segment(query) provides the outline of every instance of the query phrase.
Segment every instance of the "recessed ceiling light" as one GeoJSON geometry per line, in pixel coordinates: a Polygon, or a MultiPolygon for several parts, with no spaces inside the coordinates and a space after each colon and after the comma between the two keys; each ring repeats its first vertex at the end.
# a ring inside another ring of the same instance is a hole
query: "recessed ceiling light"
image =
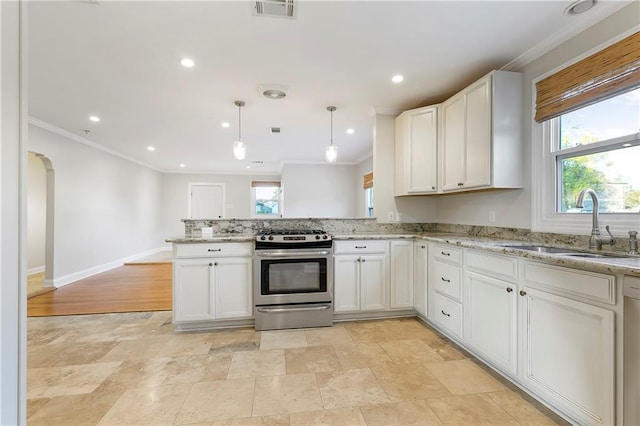
{"type": "Polygon", "coordinates": [[[228,122],[222,122],[221,125],[223,128],[228,128],[230,127],[230,123],[228,122]]]}
{"type": "Polygon", "coordinates": [[[565,14],[572,15],[580,14],[590,9],[594,6],[595,0],[578,0],[567,7],[564,12],[565,14]]]}
{"type": "Polygon", "coordinates": [[[403,81],[403,76],[398,74],[399,75],[394,75],[392,78],[392,82],[395,83],[399,83],[403,81]]]}
{"type": "Polygon", "coordinates": [[[249,165],[247,165],[246,168],[249,169],[252,167],[249,165]]]}
{"type": "Polygon", "coordinates": [[[147,149],[149,151],[155,151],[156,148],[152,146],[148,146],[147,149]]]}
{"type": "Polygon", "coordinates": [[[346,130],[346,133],[349,134],[354,134],[355,130],[352,128],[350,128],[346,130]]]}
{"type": "Polygon", "coordinates": [[[93,122],[100,122],[100,118],[97,116],[93,115],[89,117],[89,120],[93,122]]]}
{"type": "Polygon", "coordinates": [[[187,166],[184,164],[180,164],[179,166],[180,168],[184,168],[187,166]]]}
{"type": "Polygon", "coordinates": [[[188,58],[184,58],[180,60],[181,65],[186,68],[192,68],[195,64],[195,63],[192,59],[188,58]]]}

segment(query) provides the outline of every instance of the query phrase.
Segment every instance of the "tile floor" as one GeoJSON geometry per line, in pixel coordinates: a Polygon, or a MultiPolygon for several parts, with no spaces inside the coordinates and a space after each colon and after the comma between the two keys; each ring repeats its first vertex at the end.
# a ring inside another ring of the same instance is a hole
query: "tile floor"
{"type": "Polygon", "coordinates": [[[28,425],[35,425],[283,425],[439,425],[443,424],[528,425],[564,424],[560,418],[481,366],[469,355],[416,319],[397,319],[336,324],[333,328],[259,332],[249,328],[184,334],[174,334],[170,312],[28,318],[28,425]]]}

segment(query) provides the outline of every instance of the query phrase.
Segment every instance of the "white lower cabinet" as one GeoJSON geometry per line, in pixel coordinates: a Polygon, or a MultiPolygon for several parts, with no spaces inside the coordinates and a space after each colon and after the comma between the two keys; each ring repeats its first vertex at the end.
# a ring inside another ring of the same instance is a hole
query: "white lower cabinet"
{"type": "Polygon", "coordinates": [[[250,319],[253,315],[252,284],[252,269],[251,244],[229,243],[229,247],[219,243],[213,248],[205,244],[187,244],[175,247],[174,251],[177,255],[202,256],[204,257],[178,257],[174,259],[173,272],[173,321],[177,324],[184,324],[218,320],[250,319]],[[211,253],[218,253],[218,257],[207,257],[211,253]],[[235,254],[245,254],[240,257],[235,254]],[[230,256],[224,256],[228,252],[230,256]]]}
{"type": "Polygon", "coordinates": [[[431,318],[450,333],[457,338],[462,338],[462,305],[437,292],[433,293],[433,311],[431,314],[431,318]]]}
{"type": "Polygon", "coordinates": [[[465,329],[464,333],[466,342],[478,351],[491,362],[515,376],[517,371],[517,285],[470,271],[465,271],[464,290],[465,296],[464,307],[465,329]]]}
{"type": "Polygon", "coordinates": [[[414,246],[412,240],[401,240],[397,241],[391,241],[390,246],[390,309],[413,309],[414,305],[413,257],[414,253],[414,246]]]}
{"type": "Polygon", "coordinates": [[[614,380],[615,374],[614,351],[614,315],[612,311],[528,287],[524,287],[520,292],[521,306],[521,322],[522,359],[521,378],[526,385],[581,424],[614,424],[614,380]]]}
{"type": "Polygon", "coordinates": [[[414,278],[414,309],[425,318],[427,314],[427,300],[428,260],[428,246],[426,242],[422,241],[414,241],[414,270],[413,274],[414,278]]]}

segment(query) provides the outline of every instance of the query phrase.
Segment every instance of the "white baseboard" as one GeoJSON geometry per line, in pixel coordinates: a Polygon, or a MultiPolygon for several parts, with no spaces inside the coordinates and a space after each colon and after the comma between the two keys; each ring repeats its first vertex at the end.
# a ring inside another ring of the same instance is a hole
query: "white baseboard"
{"type": "Polygon", "coordinates": [[[57,278],[53,279],[53,286],[58,288],[82,279],[107,271],[121,266],[128,262],[144,257],[152,255],[161,251],[166,251],[169,249],[165,246],[153,249],[117,260],[93,267],[57,278]]]}
{"type": "Polygon", "coordinates": [[[35,274],[44,272],[45,270],[45,266],[44,265],[40,266],[34,267],[27,269],[27,276],[35,274]]]}

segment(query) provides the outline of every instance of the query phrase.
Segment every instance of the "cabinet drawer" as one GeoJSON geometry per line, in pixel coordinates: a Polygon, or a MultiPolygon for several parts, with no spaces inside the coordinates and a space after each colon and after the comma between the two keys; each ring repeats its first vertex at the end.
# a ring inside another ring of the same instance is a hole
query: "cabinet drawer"
{"type": "Polygon", "coordinates": [[[511,280],[517,280],[518,273],[517,268],[518,263],[517,259],[505,256],[471,250],[467,250],[465,253],[465,268],[476,271],[495,278],[511,280]]]}
{"type": "Polygon", "coordinates": [[[434,246],[434,257],[439,260],[443,260],[451,263],[457,265],[461,265],[462,261],[462,249],[446,245],[436,244],[434,246]]]}
{"type": "Polygon", "coordinates": [[[558,293],[576,297],[576,296],[610,304],[615,304],[615,277],[608,275],[592,272],[529,262],[525,262],[524,267],[524,277],[526,285],[540,286],[558,293]]]}
{"type": "Polygon", "coordinates": [[[228,243],[185,244],[174,244],[174,257],[178,258],[187,257],[215,257],[238,256],[252,256],[252,243],[238,243],[230,242],[228,243]]]}
{"type": "Polygon", "coordinates": [[[461,269],[451,265],[437,261],[434,261],[434,268],[433,276],[434,284],[434,288],[441,293],[448,295],[461,302],[461,269]]]}
{"type": "Polygon", "coordinates": [[[386,253],[389,245],[388,241],[384,240],[353,240],[349,241],[334,241],[334,253],[338,254],[353,253],[351,254],[368,253],[386,253]]]}
{"type": "Polygon", "coordinates": [[[462,337],[462,305],[449,299],[448,298],[437,293],[434,293],[434,311],[432,319],[441,325],[456,336],[460,338],[462,337]]]}

